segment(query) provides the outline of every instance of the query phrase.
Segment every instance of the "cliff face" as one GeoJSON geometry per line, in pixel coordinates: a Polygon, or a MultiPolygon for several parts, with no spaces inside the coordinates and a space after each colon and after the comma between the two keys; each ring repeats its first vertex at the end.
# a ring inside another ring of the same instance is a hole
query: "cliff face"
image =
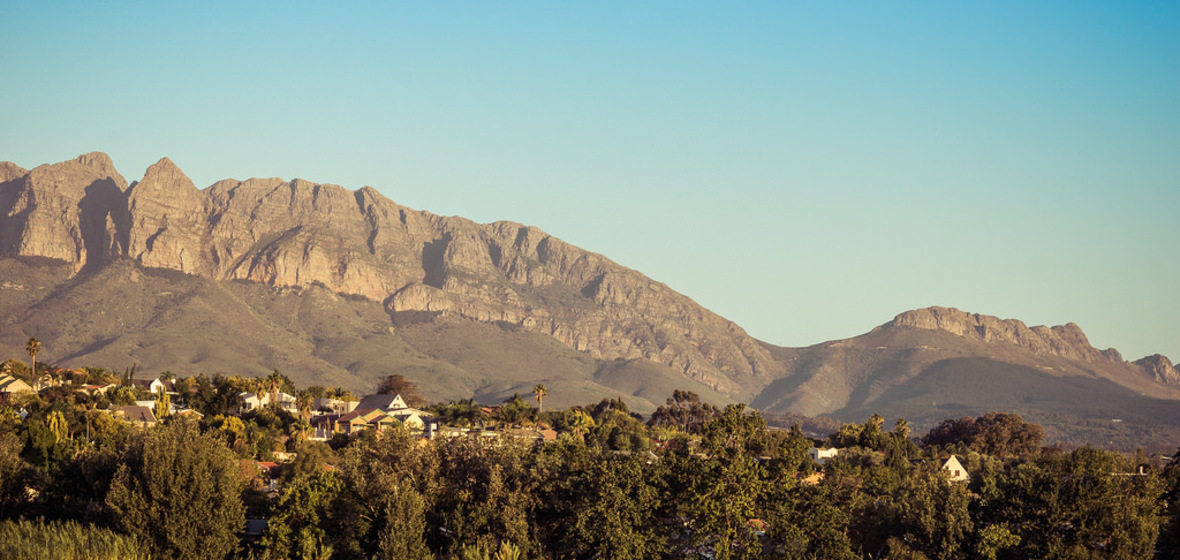
{"type": "Polygon", "coordinates": [[[478,224],[462,218],[438,216],[399,206],[368,186],[354,192],[339,186],[277,179],[224,180],[200,191],[167,157],[149,168],[142,180],[129,187],[104,154],[88,154],[72,161],[25,170],[11,164],[0,164],[0,251],[3,255],[47,257],[68,262],[78,271],[124,256],[145,267],[170,269],[218,280],[243,280],[281,287],[320,285],[338,293],[361,296],[382,303],[392,316],[407,312],[452,315],[488,322],[505,322],[552,336],[563,343],[600,359],[641,358],[672,366],[685,375],[734,398],[746,398],[776,375],[777,366],[767,350],[739,327],[644,275],[561,241],[536,228],[508,222],[478,224]]]}
{"type": "Polygon", "coordinates": [[[77,270],[88,264],[100,265],[113,255],[121,254],[125,246],[128,222],[125,194],[128,185],[105,154],[91,153],[66,162],[42,166],[18,175],[22,169],[7,162],[0,173],[0,179],[8,178],[0,186],[0,250],[8,255],[52,258],[70,263],[77,270]]]}
{"type": "Polygon", "coordinates": [[[874,411],[892,411],[911,419],[927,414],[940,403],[949,407],[943,414],[955,414],[955,408],[988,407],[995,409],[1019,409],[1027,406],[1026,397],[1046,408],[1091,407],[1100,411],[1103,391],[1121,391],[1163,399],[1180,399],[1180,376],[1167,358],[1156,354],[1133,363],[1124,361],[1117,351],[1095,349],[1077,324],[1029,327],[1021,321],[965,312],[954,308],[932,307],[905,312],[864,335],[799,349],[777,349],[786,374],[766,387],[751,404],[769,411],[788,411],[807,415],[834,414],[851,420],[874,411]],[[1099,388],[1084,395],[1067,396],[1072,386],[1099,388]],[[1110,385],[1092,385],[1096,380],[1110,385]]]}
{"type": "Polygon", "coordinates": [[[1134,364],[1140,366],[1158,382],[1170,385],[1180,385],[1180,374],[1168,357],[1159,354],[1155,354],[1143,358],[1134,362],[1134,364]]]}
{"type": "Polygon", "coordinates": [[[1120,363],[1124,360],[1114,349],[1101,351],[1092,347],[1080,327],[1073,323],[1051,327],[1041,326],[1027,327],[1023,322],[1013,319],[1001,319],[991,316],[969,313],[952,308],[932,307],[905,312],[896,317],[888,326],[944,331],[960,336],[988,342],[999,342],[1018,346],[1038,355],[1055,356],[1077,361],[1091,363],[1107,362],[1120,363]]]}

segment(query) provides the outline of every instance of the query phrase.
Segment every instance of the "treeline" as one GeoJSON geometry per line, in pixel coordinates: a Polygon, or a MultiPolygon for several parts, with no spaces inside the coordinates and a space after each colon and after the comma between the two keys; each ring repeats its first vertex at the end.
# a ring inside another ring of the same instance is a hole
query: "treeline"
{"type": "Polygon", "coordinates": [[[56,547],[61,558],[90,558],[79,551],[103,545],[102,558],[372,558],[462,560],[521,559],[895,559],[1176,558],[1176,505],[1180,467],[1155,468],[1149,459],[1086,447],[1069,452],[1040,446],[1040,428],[1010,414],[948,421],[919,439],[902,419],[887,427],[880,416],[842,426],[824,442],[808,439],[800,429],[768,429],[761,415],[740,405],[714,408],[690,392],[677,392],[645,422],[618,400],[545,412],[516,397],[490,413],[468,400],[431,407],[452,425],[554,428],[560,435],[548,444],[515,437],[507,428],[501,437],[467,436],[424,440],[401,428],[338,438],[329,445],[308,440],[298,430],[301,420],[280,410],[263,410],[241,417],[171,418],[151,429],[132,429],[122,423],[97,430],[90,405],[70,396],[33,398],[19,410],[6,406],[0,416],[0,536],[0,557],[25,558],[56,547]],[[297,452],[295,460],[283,466],[277,491],[259,486],[252,464],[280,448],[297,452]],[[971,479],[952,483],[940,460],[956,454],[971,479]],[[814,445],[839,447],[840,453],[820,467],[807,454],[814,445]],[[247,518],[267,518],[267,529],[255,538],[243,533],[247,518]]]}

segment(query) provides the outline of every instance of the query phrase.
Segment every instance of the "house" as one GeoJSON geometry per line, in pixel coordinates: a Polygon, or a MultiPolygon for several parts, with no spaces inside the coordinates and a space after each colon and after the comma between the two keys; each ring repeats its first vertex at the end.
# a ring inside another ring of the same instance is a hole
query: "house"
{"type": "Polygon", "coordinates": [[[336,433],[335,428],[336,422],[343,414],[322,414],[324,415],[313,416],[309,422],[314,432],[310,439],[321,441],[329,439],[336,433]]]}
{"type": "Polygon", "coordinates": [[[0,374],[0,402],[8,402],[13,395],[22,394],[30,394],[34,393],[34,389],[23,381],[7,374],[0,374]]]}
{"type": "Polygon", "coordinates": [[[949,458],[940,462],[940,466],[941,470],[947,471],[949,475],[949,480],[953,482],[964,482],[969,480],[970,478],[966,470],[955,456],[951,455],[949,458]]]}
{"type": "Polygon", "coordinates": [[[324,397],[314,399],[313,404],[313,415],[328,414],[345,414],[351,412],[357,408],[359,403],[356,401],[349,401],[324,397]]]}
{"type": "Polygon", "coordinates": [[[111,410],[113,410],[117,418],[127,422],[145,427],[152,427],[158,422],[151,408],[148,407],[135,405],[136,406],[113,406],[111,410]]]}
{"type": "MultiPolygon", "coordinates": [[[[239,414],[255,410],[267,406],[271,403],[271,394],[265,392],[260,395],[254,392],[243,392],[239,394],[242,404],[239,410],[239,414]]],[[[280,409],[292,414],[297,414],[298,410],[295,397],[279,391],[276,395],[276,401],[280,409]]]]}
{"type": "Polygon", "coordinates": [[[409,407],[399,395],[370,395],[363,398],[350,413],[338,414],[327,414],[311,418],[310,424],[316,429],[314,439],[325,440],[338,433],[353,434],[366,429],[384,430],[400,424],[413,431],[430,431],[434,426],[433,415],[428,412],[409,407]]]}
{"type": "Polygon", "coordinates": [[[839,452],[839,448],[821,448],[811,447],[808,452],[809,455],[813,461],[821,465],[825,464],[828,459],[836,457],[839,452]]]}
{"type": "Polygon", "coordinates": [[[161,389],[170,394],[179,394],[174,391],[173,383],[171,380],[153,379],[132,379],[132,386],[146,391],[152,394],[158,394],[161,389]]]}
{"type": "Polygon", "coordinates": [[[409,407],[399,394],[395,395],[382,394],[378,395],[368,395],[362,398],[360,402],[353,409],[405,409],[409,407]]]}

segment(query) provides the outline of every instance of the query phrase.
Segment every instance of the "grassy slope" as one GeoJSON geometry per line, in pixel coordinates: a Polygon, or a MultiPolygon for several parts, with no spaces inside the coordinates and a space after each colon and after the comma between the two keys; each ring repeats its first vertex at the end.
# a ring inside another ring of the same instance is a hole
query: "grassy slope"
{"type": "Polygon", "coordinates": [[[67,280],[68,269],[39,263],[3,262],[8,288],[0,289],[0,356],[23,356],[24,341],[35,335],[44,343],[40,359],[61,366],[98,366],[121,370],[135,363],[145,375],[169,370],[180,375],[224,373],[254,376],[278,369],[300,384],[340,385],[358,392],[368,392],[380,377],[398,372],[417,382],[428,399],[445,400],[473,397],[485,403],[499,402],[516,393],[527,396],[537,383],[546,383],[550,394],[545,403],[557,406],[591,403],[605,397],[623,396],[636,411],[650,411],[676,388],[694,390],[716,403],[726,402],[718,394],[664,366],[646,362],[605,362],[568,348],[551,337],[522,331],[513,327],[424,314],[395,323],[380,303],[337,295],[321,288],[277,289],[246,282],[218,282],[164,270],[143,270],[126,261],[67,280]]]}

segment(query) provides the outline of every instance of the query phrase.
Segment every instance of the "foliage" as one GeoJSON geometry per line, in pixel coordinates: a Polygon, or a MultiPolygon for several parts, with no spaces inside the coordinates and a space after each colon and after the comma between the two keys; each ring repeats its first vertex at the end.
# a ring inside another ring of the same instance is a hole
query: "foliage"
{"type": "Polygon", "coordinates": [[[689,391],[675,390],[672,397],[667,399],[666,404],[658,407],[649,420],[648,425],[654,427],[668,426],[673,427],[682,432],[693,434],[699,434],[703,431],[705,424],[721,413],[719,409],[702,401],[696,393],[689,391]]]}
{"type": "Polygon", "coordinates": [[[116,533],[110,530],[92,525],[85,525],[74,522],[51,522],[5,521],[0,523],[0,557],[9,560],[39,560],[50,558],[61,560],[149,560],[150,556],[143,548],[142,544],[133,537],[116,533]]]}
{"type": "Polygon", "coordinates": [[[945,420],[923,437],[922,442],[925,446],[945,446],[956,443],[961,443],[980,453],[1001,456],[1021,456],[1032,455],[1039,451],[1044,435],[1044,430],[1040,425],[1026,423],[1020,415],[1004,413],[988,413],[977,419],[966,417],[955,420],[945,420]]]}
{"type": "Polygon", "coordinates": [[[144,540],[159,555],[178,559],[223,558],[237,547],[237,534],[245,520],[241,494],[244,484],[240,476],[236,459],[218,439],[199,433],[196,423],[180,420],[157,428],[132,439],[122,457],[122,464],[115,476],[105,503],[113,510],[122,529],[144,540]]]}
{"type": "MultiPolygon", "coordinates": [[[[886,432],[883,417],[841,427],[830,442],[844,446],[839,455],[819,468],[805,454],[812,444],[797,424],[788,429],[768,429],[762,415],[739,404],[716,410],[686,391],[672,395],[660,421],[647,426],[618,399],[545,412],[519,396],[509,400],[489,419],[472,399],[430,407],[449,423],[500,428],[473,436],[423,440],[400,428],[341,438],[330,445],[301,439],[301,420],[271,409],[206,416],[199,425],[181,416],[151,429],[129,429],[87,397],[64,388],[30,398],[23,418],[10,409],[0,410],[0,521],[11,520],[0,531],[10,531],[19,517],[75,521],[27,524],[21,530],[37,536],[8,539],[41,556],[66,557],[84,545],[62,544],[62,555],[47,555],[41,542],[53,526],[70,542],[116,539],[162,558],[228,557],[324,559],[413,558],[448,560],[566,559],[791,559],[924,558],[930,560],[1041,558],[1143,559],[1175,556],[1180,498],[1180,465],[1157,471],[1146,451],[1133,457],[1086,447],[1069,452],[1040,447],[1036,427],[1002,414],[945,423],[939,434],[954,434],[919,450],[901,418],[886,432]],[[299,455],[281,468],[278,493],[244,489],[244,476],[257,473],[253,461],[285,448],[299,455]],[[252,514],[271,520],[260,541],[240,540],[245,498],[252,514]],[[549,425],[561,434],[556,442],[535,442],[505,424],[549,425]],[[938,461],[953,449],[973,478],[952,484],[938,461]]],[[[218,409],[221,391],[231,396],[251,382],[240,377],[191,378],[189,401],[218,409]]],[[[282,381],[276,371],[265,391],[282,381]]]]}
{"type": "Polygon", "coordinates": [[[417,385],[400,374],[393,374],[381,379],[376,388],[376,394],[385,395],[400,395],[407,404],[412,407],[421,407],[426,405],[427,401],[419,392],[417,385]]]}

